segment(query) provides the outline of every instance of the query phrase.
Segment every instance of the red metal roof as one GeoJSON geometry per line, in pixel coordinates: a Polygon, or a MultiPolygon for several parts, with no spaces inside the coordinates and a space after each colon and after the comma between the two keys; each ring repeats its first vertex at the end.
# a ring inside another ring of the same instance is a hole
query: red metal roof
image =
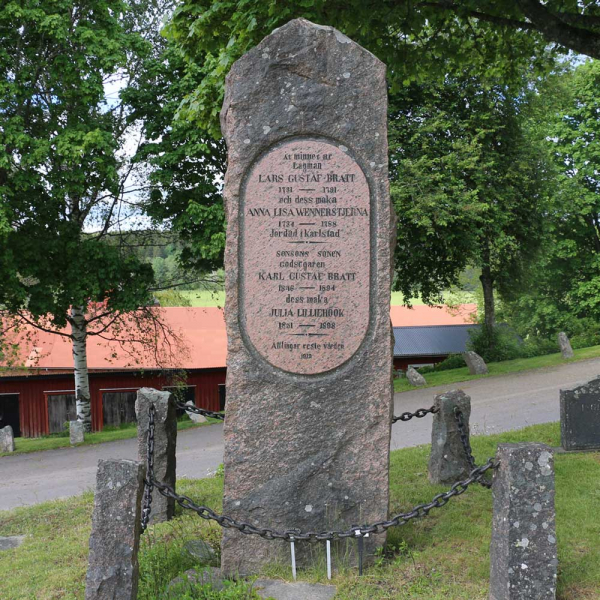
{"type": "MultiPolygon", "coordinates": [[[[216,307],[169,307],[159,309],[162,317],[173,331],[184,339],[186,347],[180,351],[176,365],[169,365],[171,368],[194,369],[222,368],[226,366],[227,342],[223,310],[216,307]]],[[[24,366],[32,370],[37,369],[63,370],[72,369],[73,361],[70,339],[53,334],[37,331],[27,335],[23,331],[20,337],[20,347],[24,366]]],[[[394,327],[407,327],[437,325],[462,325],[473,322],[473,315],[476,311],[476,304],[464,304],[455,309],[444,307],[415,306],[410,308],[399,306],[391,306],[391,319],[394,327]]],[[[167,365],[157,365],[152,356],[141,353],[133,359],[122,351],[118,344],[90,336],[87,344],[88,366],[92,370],[156,369],[167,365]]]]}

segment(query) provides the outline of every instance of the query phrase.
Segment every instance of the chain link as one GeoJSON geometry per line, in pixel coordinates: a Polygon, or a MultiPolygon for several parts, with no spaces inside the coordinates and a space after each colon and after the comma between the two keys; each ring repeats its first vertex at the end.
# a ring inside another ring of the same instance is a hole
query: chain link
{"type": "Polygon", "coordinates": [[[422,418],[429,414],[434,414],[440,411],[438,407],[437,409],[434,405],[429,408],[421,408],[417,410],[413,413],[409,412],[405,412],[398,416],[394,416],[392,420],[393,424],[399,421],[407,422],[413,418],[422,418]]]}
{"type": "Polygon", "coordinates": [[[183,509],[195,511],[202,519],[216,521],[222,528],[233,528],[246,535],[257,535],[268,540],[302,541],[317,542],[329,540],[339,540],[367,534],[381,534],[391,527],[401,526],[414,519],[425,517],[432,509],[444,506],[454,497],[463,494],[474,483],[479,483],[486,472],[496,467],[494,460],[490,458],[484,465],[474,468],[467,479],[454,483],[448,491],[435,495],[430,503],[418,505],[408,512],[398,514],[391,519],[379,521],[370,525],[356,526],[341,531],[303,532],[299,529],[287,529],[282,532],[269,528],[255,526],[217,513],[210,508],[196,504],[190,497],[178,494],[169,486],[156,480],[154,474],[154,421],[155,407],[151,405],[149,413],[149,422],[147,452],[147,473],[142,514],[142,531],[146,529],[150,513],[153,487],[157,489],[165,497],[174,499],[183,509]]]}
{"type": "MultiPolygon", "coordinates": [[[[464,422],[463,415],[458,406],[454,406],[454,413],[458,428],[462,444],[467,461],[471,470],[475,469],[476,465],[474,457],[472,453],[472,448],[470,444],[470,437],[464,422]]],[[[487,488],[492,488],[492,482],[483,478],[477,483],[487,488]]]]}
{"type": "Polygon", "coordinates": [[[221,412],[210,411],[205,409],[200,408],[193,405],[184,403],[179,400],[175,400],[175,405],[178,409],[208,417],[220,420],[225,420],[225,414],[221,412]]]}

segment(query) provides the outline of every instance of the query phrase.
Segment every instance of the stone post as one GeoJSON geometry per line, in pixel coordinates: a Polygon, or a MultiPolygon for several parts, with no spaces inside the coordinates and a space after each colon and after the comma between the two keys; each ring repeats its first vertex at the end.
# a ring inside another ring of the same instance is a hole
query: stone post
{"type": "Polygon", "coordinates": [[[70,444],[75,445],[80,444],[84,442],[84,430],[85,425],[83,421],[74,420],[76,421],[70,421],[69,424],[70,444]]]}
{"type": "Polygon", "coordinates": [[[454,410],[458,407],[462,414],[465,429],[469,435],[469,422],[471,410],[470,398],[461,390],[454,390],[435,396],[434,405],[440,411],[433,415],[431,452],[429,462],[428,473],[430,482],[436,484],[450,484],[465,478],[469,475],[471,468],[465,454],[454,410]]]}
{"type": "Polygon", "coordinates": [[[12,426],[8,425],[0,429],[0,452],[5,453],[11,453],[15,451],[15,447],[14,434],[12,426]]]}
{"type": "MultiPolygon", "coordinates": [[[[149,411],[150,405],[154,404],[155,408],[154,466],[154,473],[157,480],[170,486],[175,490],[176,482],[176,452],[177,422],[174,398],[168,391],[160,391],[150,388],[142,388],[138,391],[135,406],[138,428],[138,459],[146,465],[147,449],[147,435],[149,423],[149,411]]],[[[155,523],[170,520],[174,514],[175,501],[170,498],[166,498],[155,489],[153,495],[152,508],[150,516],[150,523],[155,523]]]]}
{"type": "MultiPolygon", "coordinates": [[[[315,531],[363,524],[388,518],[388,471],[392,408],[392,334],[389,314],[392,255],[395,238],[387,168],[387,99],[385,67],[376,57],[333,28],[297,18],[276,30],[234,64],[227,78],[221,125],[229,153],[224,193],[227,221],[225,316],[228,336],[227,415],[224,427],[224,513],[233,517],[282,531],[291,528],[315,531]]],[[[278,558],[289,561],[289,544],[224,530],[222,546],[222,566],[225,572],[255,573],[264,564],[278,558]]],[[[367,555],[385,540],[384,534],[364,539],[367,555]]],[[[306,544],[296,544],[298,564],[302,565],[306,544]]]]}
{"type": "Polygon", "coordinates": [[[555,490],[552,448],[540,443],[499,444],[497,455],[499,466],[494,476],[493,487],[493,516],[491,550],[490,600],[554,600],[556,596],[557,572],[557,556],[554,496],[555,490]]]}
{"type": "Polygon", "coordinates": [[[574,357],[574,353],[570,343],[570,340],[565,332],[560,332],[558,335],[558,343],[560,348],[561,354],[563,359],[569,359],[574,357]]]}
{"type": "Polygon", "coordinates": [[[89,544],[89,557],[86,583],[85,600],[135,600],[137,595],[139,571],[138,553],[141,530],[141,503],[145,470],[144,465],[134,461],[110,459],[111,460],[99,460],[91,532],[89,544]]]}

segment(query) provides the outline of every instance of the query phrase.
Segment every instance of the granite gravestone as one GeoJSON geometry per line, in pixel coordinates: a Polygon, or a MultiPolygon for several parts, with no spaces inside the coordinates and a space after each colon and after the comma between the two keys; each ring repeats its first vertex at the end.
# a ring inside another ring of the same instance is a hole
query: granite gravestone
{"type": "Polygon", "coordinates": [[[14,434],[12,426],[8,425],[5,427],[0,429],[0,452],[5,453],[11,453],[15,451],[15,447],[14,434]]]}
{"type": "Polygon", "coordinates": [[[600,375],[598,377],[582,385],[560,390],[560,412],[561,434],[561,445],[566,450],[593,450],[600,449],[600,375]]]}
{"type": "Polygon", "coordinates": [[[560,349],[562,358],[567,359],[573,358],[574,354],[569,338],[565,332],[560,332],[558,335],[558,342],[560,349]]]}
{"type": "MultiPolygon", "coordinates": [[[[238,519],[282,531],[291,528],[315,531],[352,526],[388,518],[388,471],[392,400],[392,336],[389,314],[392,248],[395,236],[388,186],[385,67],[376,57],[333,28],[297,19],[278,29],[234,64],[227,78],[221,125],[228,147],[228,169],[225,180],[227,224],[225,312],[228,336],[227,413],[224,430],[225,459],[224,513],[238,519]]],[[[282,556],[289,561],[289,544],[227,530],[223,531],[222,566],[224,572],[254,573],[264,563],[282,556]]],[[[371,536],[365,543],[367,554],[384,541],[383,536],[371,536]]],[[[296,547],[301,565],[304,545],[296,547]]]]}
{"type": "Polygon", "coordinates": [[[462,354],[466,363],[470,374],[474,375],[485,374],[489,372],[486,364],[482,357],[473,351],[467,351],[462,354]]]}

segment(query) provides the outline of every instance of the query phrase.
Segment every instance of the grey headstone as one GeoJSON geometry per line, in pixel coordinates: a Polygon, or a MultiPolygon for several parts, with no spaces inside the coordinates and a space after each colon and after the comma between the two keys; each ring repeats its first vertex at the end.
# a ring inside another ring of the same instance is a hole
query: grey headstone
{"type": "Polygon", "coordinates": [[[25,539],[25,535],[21,535],[17,536],[0,536],[0,551],[4,551],[17,548],[22,544],[25,539]]]}
{"type": "Polygon", "coordinates": [[[560,332],[558,335],[558,341],[562,357],[562,358],[566,359],[574,358],[574,353],[567,335],[565,332],[560,332]]]}
{"type": "Polygon", "coordinates": [[[418,387],[426,385],[426,381],[424,377],[415,369],[411,366],[409,366],[406,372],[407,379],[412,386],[418,387]]]}
{"type": "MultiPolygon", "coordinates": [[[[138,391],[135,406],[138,428],[138,459],[145,464],[147,455],[147,436],[149,421],[149,408],[152,403],[155,407],[154,472],[157,480],[170,486],[175,490],[176,482],[176,451],[177,425],[176,410],[173,397],[168,391],[159,391],[152,388],[142,388],[138,391]]],[[[174,514],[175,503],[173,499],[167,498],[155,491],[153,495],[152,509],[150,515],[150,523],[157,523],[171,519],[174,514]]]]}
{"type": "Polygon", "coordinates": [[[582,385],[560,390],[560,412],[561,434],[561,445],[566,450],[589,450],[600,449],[600,375],[594,379],[582,385]]]}
{"type": "Polygon", "coordinates": [[[138,557],[140,533],[141,502],[145,469],[143,464],[134,461],[110,459],[99,461],[98,466],[92,523],[92,528],[89,544],[89,557],[85,596],[85,600],[136,600],[139,572],[138,557]]]}
{"type": "Polygon", "coordinates": [[[183,576],[178,577],[174,579],[169,583],[165,592],[160,600],[175,600],[180,598],[181,592],[192,587],[194,585],[201,585],[210,584],[214,591],[218,591],[223,590],[224,586],[220,568],[210,567],[205,567],[198,569],[190,569],[184,572],[183,576]]]}
{"type": "MultiPolygon", "coordinates": [[[[186,413],[194,423],[203,423],[207,422],[207,418],[202,415],[191,411],[186,411],[186,413]]],[[[186,404],[192,407],[195,407],[195,403],[189,400],[186,404]]]]}
{"type": "Polygon", "coordinates": [[[14,434],[12,426],[8,425],[0,429],[0,452],[7,453],[11,453],[15,451],[15,447],[14,434]]]}
{"type": "Polygon", "coordinates": [[[186,550],[194,559],[203,564],[210,564],[216,561],[216,554],[211,545],[201,539],[190,540],[185,543],[184,546],[186,550]]]}
{"type": "MultiPolygon", "coordinates": [[[[224,513],[230,516],[281,531],[291,528],[315,531],[387,519],[389,498],[388,470],[392,407],[392,335],[389,316],[392,250],[395,240],[387,170],[387,99],[385,67],[376,57],[333,28],[296,18],[273,32],[234,64],[227,78],[221,124],[229,153],[224,193],[227,215],[227,243],[225,255],[227,303],[225,309],[228,336],[227,415],[224,427],[224,513]]],[[[226,573],[253,573],[275,559],[289,560],[289,543],[264,540],[229,529],[223,531],[222,567],[226,573]]],[[[369,537],[365,545],[368,556],[385,541],[385,534],[369,537]]],[[[297,544],[299,565],[310,552],[306,544],[297,544]]]]}
{"type": "Polygon", "coordinates": [[[473,351],[468,351],[462,354],[467,365],[470,374],[475,375],[486,374],[489,372],[486,364],[482,357],[473,351]]]}
{"type": "Polygon", "coordinates": [[[84,442],[85,425],[83,421],[79,421],[75,420],[69,422],[70,443],[72,445],[80,444],[84,442]]]}
{"type": "Polygon", "coordinates": [[[271,598],[275,600],[331,600],[335,597],[337,590],[336,586],[296,582],[292,583],[278,580],[263,579],[259,579],[254,582],[253,588],[261,598],[271,598]]]}
{"type": "Polygon", "coordinates": [[[557,554],[554,499],[555,491],[553,457],[551,447],[538,443],[499,444],[497,455],[499,466],[494,476],[493,488],[493,517],[491,549],[490,600],[554,600],[556,596],[557,572],[557,554]]]}
{"type": "Polygon", "coordinates": [[[469,422],[471,410],[470,397],[461,390],[454,390],[435,396],[434,406],[440,410],[433,415],[431,452],[429,461],[428,472],[430,482],[438,484],[450,484],[467,477],[471,469],[464,450],[454,410],[456,406],[461,411],[465,428],[469,433],[469,422]]]}

